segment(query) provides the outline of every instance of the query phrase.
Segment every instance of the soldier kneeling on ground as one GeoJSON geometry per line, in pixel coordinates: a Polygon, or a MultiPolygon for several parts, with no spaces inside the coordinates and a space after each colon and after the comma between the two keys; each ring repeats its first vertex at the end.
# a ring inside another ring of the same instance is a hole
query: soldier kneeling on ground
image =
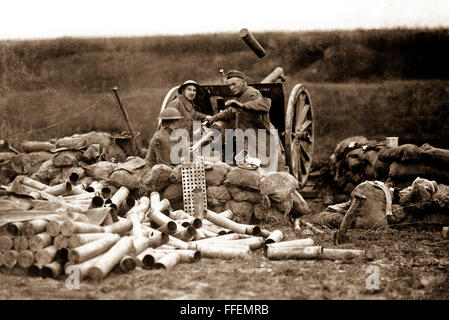
{"type": "MultiPolygon", "coordinates": [[[[147,153],[145,159],[148,163],[149,167],[152,167],[157,164],[165,164],[174,167],[180,163],[182,148],[178,145],[182,141],[183,136],[178,134],[174,136],[173,131],[179,128],[180,120],[184,118],[176,108],[167,108],[161,112],[158,119],[162,120],[160,129],[154,134],[150,141],[147,153]],[[176,146],[179,150],[179,153],[172,155],[172,148],[176,146]]],[[[189,141],[188,137],[186,137],[185,141],[189,141]]],[[[188,132],[184,130],[187,136],[188,136],[188,132]]]]}

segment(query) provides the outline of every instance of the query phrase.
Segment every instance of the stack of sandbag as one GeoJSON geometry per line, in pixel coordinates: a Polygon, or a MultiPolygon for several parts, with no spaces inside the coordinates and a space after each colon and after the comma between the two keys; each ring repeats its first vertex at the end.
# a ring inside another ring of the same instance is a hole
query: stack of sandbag
{"type": "Polygon", "coordinates": [[[379,159],[384,162],[389,164],[388,183],[393,186],[400,188],[404,188],[411,185],[414,180],[418,177],[437,181],[438,183],[449,184],[449,173],[446,168],[449,164],[449,150],[436,148],[426,143],[419,147],[413,144],[404,144],[397,147],[385,147],[379,154],[379,159]]]}
{"type": "Polygon", "coordinates": [[[58,139],[51,139],[48,141],[24,141],[21,146],[24,153],[16,153],[9,150],[0,153],[0,184],[9,184],[17,175],[32,175],[33,178],[45,183],[52,185],[58,184],[67,179],[72,170],[67,168],[80,168],[86,165],[100,161],[123,162],[127,159],[127,155],[119,144],[126,148],[128,139],[126,136],[116,135],[113,136],[107,133],[94,131],[83,134],[78,134],[58,139]]]}
{"type": "Polygon", "coordinates": [[[314,225],[332,228],[339,228],[339,237],[345,237],[347,230],[351,227],[366,229],[382,228],[388,225],[415,224],[449,225],[449,186],[418,177],[413,181],[411,185],[401,190],[390,188],[388,184],[380,181],[366,181],[358,185],[352,192],[350,201],[329,206],[323,211],[311,215],[307,215],[300,218],[301,222],[305,221],[314,225]]]}
{"type": "MultiPolygon", "coordinates": [[[[211,162],[205,164],[205,173],[207,200],[207,205],[212,211],[219,212],[230,209],[234,214],[234,219],[239,222],[246,223],[253,221],[279,222],[284,223],[289,222],[283,220],[294,208],[301,214],[308,213],[307,204],[297,191],[298,183],[293,176],[285,172],[275,172],[267,174],[263,174],[257,170],[249,170],[230,166],[222,162],[211,162]]],[[[144,182],[145,186],[151,190],[161,192],[164,198],[168,198],[175,209],[183,209],[183,195],[181,165],[174,168],[160,164],[153,167],[144,182]]]]}
{"type": "Polygon", "coordinates": [[[26,153],[0,152],[0,185],[5,185],[13,181],[16,176],[21,175],[30,175],[38,171],[41,165],[45,162],[51,159],[53,155],[51,153],[43,151],[35,151],[37,152],[26,153]]]}
{"type": "Polygon", "coordinates": [[[392,215],[392,210],[393,200],[392,195],[387,185],[380,181],[364,181],[355,187],[351,194],[350,200],[339,204],[328,206],[325,210],[315,214],[302,217],[300,218],[313,224],[333,228],[337,228],[341,226],[343,222],[349,226],[353,226],[356,228],[366,229],[383,227],[387,225],[388,221],[388,217],[392,215]]]}
{"type": "Polygon", "coordinates": [[[388,164],[382,161],[378,156],[379,152],[384,148],[385,142],[370,141],[366,138],[362,136],[355,136],[344,139],[338,143],[329,159],[329,166],[327,169],[327,175],[329,175],[334,190],[334,203],[341,203],[349,200],[351,193],[357,185],[366,180],[379,180],[383,181],[387,178],[388,170],[388,164]]]}

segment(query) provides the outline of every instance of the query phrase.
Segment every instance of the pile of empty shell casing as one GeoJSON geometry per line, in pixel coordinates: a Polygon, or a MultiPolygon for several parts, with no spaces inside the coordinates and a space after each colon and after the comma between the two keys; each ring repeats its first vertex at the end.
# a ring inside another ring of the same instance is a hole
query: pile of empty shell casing
{"type": "Polygon", "coordinates": [[[26,177],[18,176],[14,189],[37,200],[32,208],[11,209],[5,212],[1,219],[10,218],[0,229],[0,269],[22,268],[27,270],[29,275],[58,278],[64,277],[77,270],[81,280],[88,277],[97,280],[103,279],[115,268],[128,273],[137,267],[144,269],[169,269],[179,263],[190,263],[205,258],[231,259],[236,258],[243,259],[252,257],[252,250],[264,248],[268,259],[303,259],[314,258],[339,259],[362,255],[363,251],[323,249],[315,245],[312,239],[284,241],[281,230],[270,231],[262,229],[256,225],[238,223],[232,220],[234,214],[229,210],[218,213],[206,209],[200,217],[195,217],[182,210],[172,210],[168,199],[161,199],[159,193],[155,192],[137,199],[129,198],[129,190],[124,187],[117,188],[112,192],[95,181],[88,187],[71,182],[51,187],[26,177]],[[44,205],[55,204],[54,208],[44,205]]]}

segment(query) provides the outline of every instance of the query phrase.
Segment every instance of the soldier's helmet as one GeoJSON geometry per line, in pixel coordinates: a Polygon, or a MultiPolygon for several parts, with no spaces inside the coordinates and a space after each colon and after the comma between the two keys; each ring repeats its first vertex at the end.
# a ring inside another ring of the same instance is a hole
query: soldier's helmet
{"type": "Polygon", "coordinates": [[[181,94],[182,94],[182,92],[187,86],[192,85],[196,87],[198,91],[199,84],[196,81],[192,80],[188,80],[186,81],[181,85],[180,86],[178,89],[178,93],[181,94]]]}
{"type": "Polygon", "coordinates": [[[175,120],[182,119],[184,118],[178,110],[170,107],[171,108],[167,108],[162,111],[159,116],[158,119],[163,120],[175,120]]]}

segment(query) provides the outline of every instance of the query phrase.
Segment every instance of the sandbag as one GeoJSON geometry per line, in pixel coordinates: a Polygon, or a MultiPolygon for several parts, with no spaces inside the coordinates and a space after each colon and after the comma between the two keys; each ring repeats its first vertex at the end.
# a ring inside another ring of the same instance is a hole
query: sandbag
{"type": "Polygon", "coordinates": [[[141,180],[145,172],[142,168],[134,171],[135,172],[130,172],[126,170],[117,170],[112,173],[108,180],[110,182],[116,185],[120,186],[124,186],[131,190],[133,190],[141,187],[142,183],[141,184],[141,180]]]}
{"type": "Polygon", "coordinates": [[[52,160],[51,159],[42,163],[37,172],[32,175],[31,178],[35,179],[43,183],[47,184],[57,176],[62,174],[62,168],[54,165],[52,160]]]}
{"type": "Polygon", "coordinates": [[[388,163],[397,162],[415,162],[421,159],[422,150],[417,146],[413,144],[406,144],[396,147],[386,147],[382,148],[379,152],[378,157],[381,161],[388,163]]]}
{"type": "Polygon", "coordinates": [[[362,161],[362,165],[364,169],[363,172],[364,180],[370,180],[377,179],[377,172],[375,166],[376,163],[378,159],[378,151],[371,149],[372,150],[368,150],[363,153],[362,161]]]}
{"type": "Polygon", "coordinates": [[[82,159],[83,153],[83,152],[75,150],[65,150],[63,151],[58,152],[53,156],[52,160],[54,165],[58,167],[65,167],[78,166],[78,162],[82,159]]]}
{"type": "Polygon", "coordinates": [[[378,151],[373,149],[371,149],[366,151],[362,154],[362,158],[363,163],[365,166],[369,164],[373,167],[378,158],[378,151]]]}
{"type": "Polygon", "coordinates": [[[183,190],[182,185],[183,184],[179,183],[174,184],[172,183],[167,186],[162,193],[162,199],[168,199],[172,205],[172,203],[175,203],[182,202],[183,200],[183,190]]]}
{"type": "Polygon", "coordinates": [[[88,146],[84,137],[84,135],[76,134],[74,134],[74,135],[61,138],[57,140],[55,145],[57,149],[62,148],[72,149],[77,150],[88,146]]]}
{"type": "Polygon", "coordinates": [[[102,153],[102,149],[101,145],[97,144],[91,144],[83,153],[82,160],[87,162],[89,163],[96,162],[100,157],[102,153]]]}
{"type": "Polygon", "coordinates": [[[403,163],[393,162],[390,166],[389,172],[389,176],[397,180],[406,180],[415,179],[416,177],[427,178],[425,179],[435,180],[439,183],[449,183],[449,171],[446,169],[442,169],[428,165],[424,163],[403,163]]]}
{"type": "Polygon", "coordinates": [[[125,162],[117,164],[114,170],[111,174],[109,178],[110,182],[119,186],[124,186],[131,190],[139,188],[142,185],[141,180],[147,170],[145,169],[146,161],[139,157],[131,156],[126,159],[125,162]]]}
{"type": "Polygon", "coordinates": [[[266,195],[272,200],[277,202],[281,202],[290,198],[292,193],[298,188],[298,182],[294,176],[286,172],[274,172],[262,177],[260,180],[259,187],[262,196],[266,195]]]}
{"type": "Polygon", "coordinates": [[[231,170],[233,168],[227,164],[222,162],[218,162],[211,165],[211,169],[205,171],[205,175],[206,183],[207,186],[217,186],[223,184],[224,180],[225,180],[227,175],[231,170]]]}
{"type": "Polygon", "coordinates": [[[412,185],[408,192],[400,198],[400,203],[403,207],[406,212],[410,214],[417,213],[424,213],[425,209],[430,206],[430,199],[432,198],[432,194],[422,185],[418,184],[412,184],[412,185]]]}
{"type": "Polygon", "coordinates": [[[172,171],[172,167],[165,164],[156,164],[150,170],[146,172],[142,178],[142,183],[153,191],[159,192],[168,186],[170,182],[169,177],[172,171]]]}
{"type": "Polygon", "coordinates": [[[42,163],[52,158],[53,154],[46,152],[31,152],[33,153],[23,154],[25,153],[18,154],[11,158],[11,168],[19,175],[29,175],[34,173],[38,171],[42,163]]]}
{"type": "Polygon", "coordinates": [[[57,175],[47,184],[50,186],[52,186],[59,185],[59,184],[67,182],[67,180],[63,177],[62,173],[57,175]]]}
{"type": "Polygon", "coordinates": [[[117,164],[107,161],[100,161],[98,162],[84,167],[85,170],[87,175],[95,179],[102,180],[108,180],[110,176],[115,169],[117,165],[117,164]]]}
{"type": "Polygon", "coordinates": [[[17,175],[17,173],[12,169],[11,162],[9,161],[5,161],[7,162],[0,163],[0,185],[6,185],[10,183],[17,175]]]}
{"type": "Polygon", "coordinates": [[[120,162],[122,162],[126,160],[126,155],[122,149],[118,146],[114,144],[107,145],[109,146],[104,147],[103,151],[102,158],[107,161],[120,162]]]}
{"type": "Polygon", "coordinates": [[[293,198],[290,198],[281,202],[277,202],[273,201],[272,204],[272,206],[278,210],[280,212],[285,215],[289,213],[290,213],[291,210],[293,206],[293,198]]]}
{"type": "Polygon", "coordinates": [[[228,185],[232,185],[251,190],[259,191],[259,184],[261,177],[259,173],[255,171],[251,170],[242,169],[237,167],[238,168],[233,168],[227,175],[224,184],[228,185]]]}
{"type": "Polygon", "coordinates": [[[109,133],[92,131],[82,135],[85,141],[86,141],[86,145],[98,144],[104,147],[114,143],[112,137],[109,133]]]}
{"type": "Polygon", "coordinates": [[[214,206],[208,206],[208,210],[210,210],[216,213],[219,213],[224,211],[226,210],[225,206],[227,205],[218,205],[214,206]]]}
{"type": "Polygon", "coordinates": [[[377,157],[377,158],[373,166],[376,174],[376,179],[384,181],[388,176],[389,170],[389,163],[384,162],[377,157]]]}
{"type": "Polygon", "coordinates": [[[336,154],[337,159],[340,159],[346,151],[346,149],[350,148],[354,148],[357,145],[361,145],[368,142],[368,139],[363,136],[356,136],[352,137],[349,137],[339,142],[336,146],[334,150],[335,156],[336,154]]]}
{"type": "Polygon", "coordinates": [[[103,151],[102,156],[104,160],[109,161],[124,162],[126,159],[126,154],[121,147],[115,143],[115,139],[108,133],[102,132],[96,132],[95,131],[84,134],[84,138],[88,146],[94,144],[99,144],[102,148],[103,151]]]}
{"type": "Polygon", "coordinates": [[[15,155],[16,157],[16,153],[12,152],[0,152],[0,163],[8,161],[10,161],[15,155]]]}
{"type": "Polygon", "coordinates": [[[362,148],[358,148],[348,152],[346,155],[346,161],[348,165],[348,167],[351,171],[355,171],[360,167],[362,163],[362,159],[363,155],[364,152],[362,148]]]}
{"type": "Polygon", "coordinates": [[[412,185],[400,191],[399,194],[400,198],[399,202],[403,207],[406,212],[410,214],[419,213],[426,214],[427,209],[431,207],[431,200],[433,196],[437,191],[439,187],[435,181],[424,179],[418,177],[413,181],[412,185]]]}
{"type": "Polygon", "coordinates": [[[448,166],[449,164],[449,150],[446,149],[436,148],[427,143],[425,143],[419,148],[423,151],[422,152],[421,156],[424,161],[429,164],[433,164],[439,166],[448,166]]]}
{"type": "Polygon", "coordinates": [[[62,138],[56,141],[56,147],[57,149],[61,148],[77,150],[86,149],[91,145],[96,144],[100,145],[102,150],[101,159],[104,160],[114,162],[124,162],[126,159],[126,155],[124,151],[116,144],[115,144],[114,140],[110,134],[103,132],[97,132],[93,131],[85,134],[77,134],[67,137],[62,138]]]}
{"type": "Polygon", "coordinates": [[[229,186],[228,189],[229,192],[234,201],[247,201],[256,204],[260,203],[261,199],[261,196],[259,192],[252,191],[233,186],[229,186]]]}
{"type": "Polygon", "coordinates": [[[388,223],[391,225],[392,224],[403,222],[407,215],[402,206],[398,204],[393,204],[392,207],[392,215],[387,216],[388,223]]]}
{"type": "Polygon", "coordinates": [[[206,188],[207,197],[207,201],[208,205],[216,206],[217,205],[224,204],[228,201],[231,200],[231,196],[226,186],[210,186],[206,188]]]}
{"type": "Polygon", "coordinates": [[[258,204],[254,205],[254,217],[258,220],[269,222],[279,222],[282,224],[286,224],[288,220],[288,219],[285,218],[284,214],[283,214],[273,206],[273,207],[268,208],[264,208],[261,204],[258,204]]]}
{"type": "Polygon", "coordinates": [[[439,184],[438,186],[438,190],[434,193],[432,198],[431,201],[440,208],[449,209],[449,186],[443,184],[439,184]]]}
{"type": "MultiPolygon", "coordinates": [[[[179,165],[172,169],[172,170],[169,176],[169,179],[171,183],[182,183],[182,165],[179,165]]],[[[206,185],[210,185],[208,184],[206,183],[206,185]]]]}
{"type": "Polygon", "coordinates": [[[422,150],[417,146],[413,144],[406,144],[399,146],[399,148],[401,153],[401,157],[400,161],[403,162],[410,162],[422,160],[421,159],[422,150]]]}
{"type": "Polygon", "coordinates": [[[233,213],[233,220],[239,223],[248,223],[253,213],[254,207],[252,203],[244,201],[240,202],[234,201],[235,200],[231,200],[226,203],[225,208],[227,210],[231,210],[233,213]]]}
{"type": "Polygon", "coordinates": [[[366,199],[362,207],[356,216],[355,221],[355,228],[361,228],[366,229],[374,227],[379,227],[384,226],[388,224],[387,217],[387,202],[385,193],[382,189],[367,181],[367,182],[362,183],[355,187],[351,195],[351,202],[354,201],[355,195],[362,195],[366,197],[366,199]]]}

